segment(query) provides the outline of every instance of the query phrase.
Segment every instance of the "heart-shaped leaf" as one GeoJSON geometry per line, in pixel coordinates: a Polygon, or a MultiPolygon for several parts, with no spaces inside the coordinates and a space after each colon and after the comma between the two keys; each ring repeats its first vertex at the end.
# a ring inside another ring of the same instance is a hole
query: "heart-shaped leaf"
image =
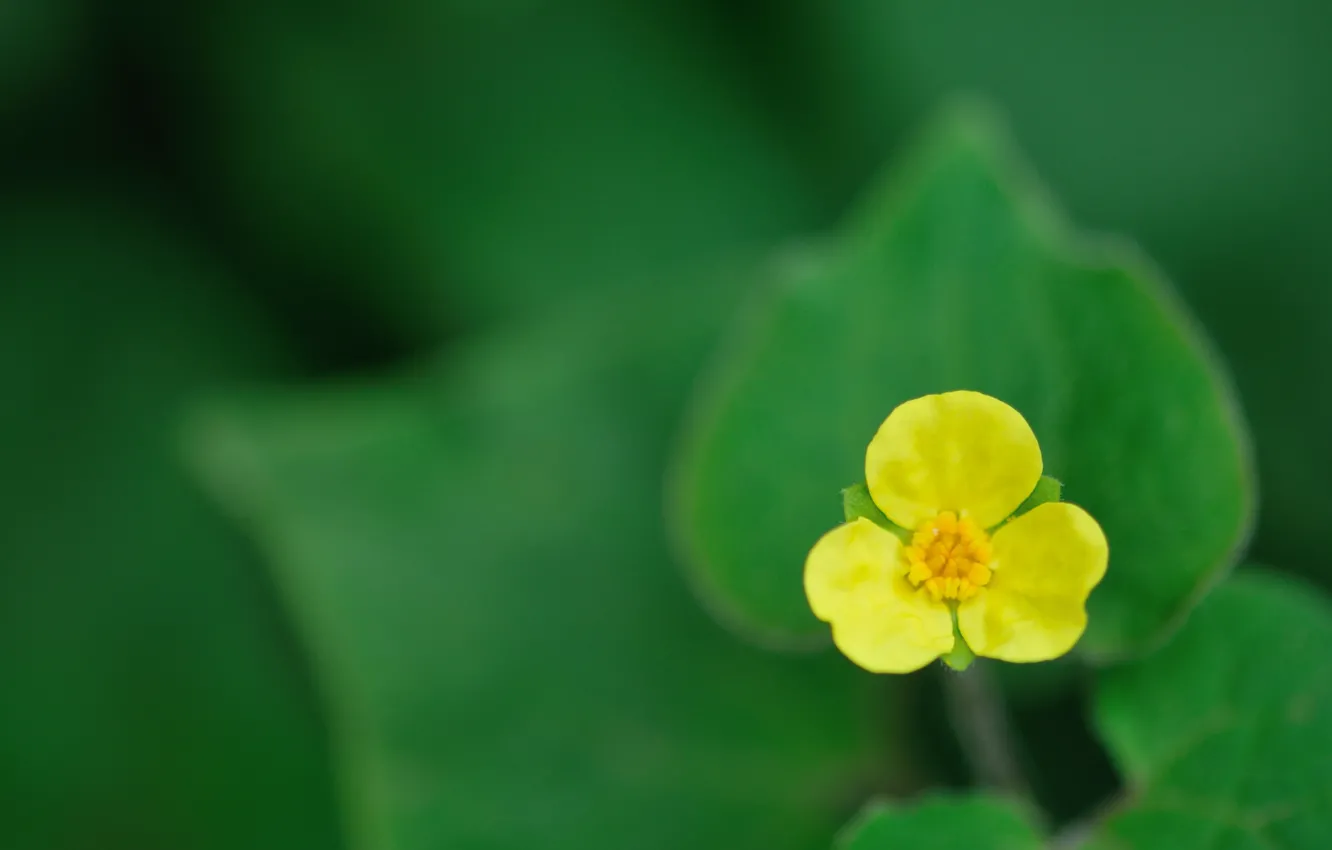
{"type": "Polygon", "coordinates": [[[455,350],[456,367],[370,387],[211,414],[199,424],[199,459],[216,492],[247,524],[273,563],[340,719],[336,744],[347,768],[345,787],[363,847],[639,848],[728,847],[800,848],[819,845],[886,769],[880,684],[837,657],[784,658],[742,645],[701,612],[670,559],[662,525],[661,479],[678,410],[726,306],[704,293],[674,290],[645,304],[606,303],[591,313],[455,350]]]}
{"type": "Polygon", "coordinates": [[[1251,524],[1251,476],[1244,428],[1229,387],[1201,337],[1152,268],[1131,251],[1080,239],[1065,226],[1010,152],[991,118],[971,107],[951,112],[852,217],[837,240],[779,263],[767,296],[744,317],[701,400],[680,461],[675,513],[694,581],[712,609],[767,640],[805,640],[825,632],[803,599],[801,576],[804,555],[819,535],[840,521],[839,491],[862,476],[865,446],[891,408],[915,396],[956,389],[975,389],[1003,399],[1027,416],[1041,442],[1047,473],[1065,483],[1064,499],[1084,506],[1102,523],[1111,544],[1110,571],[1089,602],[1091,620],[1082,648],[1097,656],[1117,655],[1157,642],[1231,563],[1251,524]]]}

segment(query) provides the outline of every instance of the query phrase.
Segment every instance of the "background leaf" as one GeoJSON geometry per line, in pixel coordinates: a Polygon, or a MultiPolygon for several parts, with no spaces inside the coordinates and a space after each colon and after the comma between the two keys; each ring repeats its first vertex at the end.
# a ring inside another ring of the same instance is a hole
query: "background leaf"
{"type": "Polygon", "coordinates": [[[798,231],[815,219],[801,164],[742,85],[743,78],[703,18],[677,3],[575,0],[557,5],[543,2],[338,4],[244,0],[196,9],[173,4],[146,17],[160,22],[152,40],[161,56],[189,68],[201,91],[181,104],[195,159],[208,164],[206,190],[225,199],[235,221],[300,265],[324,268],[334,281],[374,280],[360,292],[385,318],[420,339],[433,340],[461,324],[537,311],[578,293],[652,286],[670,271],[687,272],[798,231]]]}
{"type": "Polygon", "coordinates": [[[837,850],[896,850],[901,847],[916,850],[952,850],[965,847],[971,850],[1039,850],[1043,845],[1042,839],[1015,802],[1000,798],[978,795],[952,797],[942,796],[900,805],[872,804],[838,837],[837,850]]]}
{"type": "Polygon", "coordinates": [[[961,110],[944,122],[849,222],[841,241],[787,262],[722,359],[681,458],[678,519],[698,583],[711,605],[765,638],[822,634],[801,593],[800,568],[811,542],[838,521],[836,495],[846,481],[861,477],[864,448],[882,418],[900,402],[929,393],[964,388],[997,395],[1024,413],[1041,441],[1047,473],[1066,483],[1066,499],[1085,507],[1101,522],[1110,540],[1112,567],[1090,601],[1091,624],[1081,646],[1099,656],[1142,648],[1160,637],[1229,563],[1249,527],[1251,503],[1247,448],[1235,403],[1192,325],[1151,270],[1132,255],[1079,241],[1064,230],[1037,190],[1012,162],[991,123],[973,110],[961,110]]]}
{"type": "Polygon", "coordinates": [[[319,715],[299,657],[250,550],[205,503],[176,463],[174,431],[178,414],[197,391],[289,372],[288,356],[261,317],[224,287],[224,277],[177,229],[164,225],[149,204],[87,191],[61,199],[9,197],[0,209],[0,257],[4,257],[4,285],[0,289],[0,339],[25,357],[0,359],[0,516],[6,517],[0,545],[0,810],[4,846],[16,850],[319,848],[341,847],[319,715]]]}
{"type": "Polygon", "coordinates": [[[882,681],[863,674],[838,657],[788,659],[739,645],[700,611],[668,559],[660,518],[660,479],[675,413],[714,328],[697,317],[717,315],[718,290],[680,292],[634,310],[610,301],[531,331],[469,346],[453,366],[372,387],[332,390],[294,401],[214,413],[198,427],[201,463],[219,496],[242,517],[274,564],[338,717],[338,745],[349,766],[346,801],[356,815],[359,847],[503,846],[680,848],[684,846],[776,848],[820,847],[853,804],[888,780],[882,681]]]}
{"type": "Polygon", "coordinates": [[[1188,850],[1228,847],[1276,847],[1312,850],[1332,845],[1332,701],[1332,659],[1324,649],[1332,642],[1332,609],[1325,596],[1298,582],[1269,574],[1241,574],[1217,588],[1192,615],[1186,628],[1163,650],[1139,662],[1103,672],[1097,698],[1096,722],[1130,788],[1127,801],[1101,825],[1091,846],[1103,850],[1125,847],[1188,850]]]}

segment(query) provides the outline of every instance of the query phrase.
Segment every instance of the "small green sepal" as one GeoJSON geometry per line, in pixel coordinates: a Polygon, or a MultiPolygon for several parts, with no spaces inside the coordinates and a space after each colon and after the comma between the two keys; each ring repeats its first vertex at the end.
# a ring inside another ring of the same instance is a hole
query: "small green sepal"
{"type": "Polygon", "coordinates": [[[866,518],[896,535],[905,543],[910,543],[910,532],[895,524],[887,518],[874,502],[864,483],[857,483],[843,489],[842,494],[845,522],[851,522],[859,518],[866,518]]]}
{"type": "Polygon", "coordinates": [[[955,640],[954,647],[949,652],[941,656],[941,660],[949,667],[958,672],[965,671],[975,660],[976,656],[962,635],[958,625],[956,610],[952,609],[953,630],[955,640]]]}
{"type": "Polygon", "coordinates": [[[1062,485],[1060,481],[1048,476],[1042,476],[1033,491],[1021,504],[1013,514],[1014,518],[1022,515],[1043,504],[1051,502],[1060,502],[1062,493],[1062,485]]]}

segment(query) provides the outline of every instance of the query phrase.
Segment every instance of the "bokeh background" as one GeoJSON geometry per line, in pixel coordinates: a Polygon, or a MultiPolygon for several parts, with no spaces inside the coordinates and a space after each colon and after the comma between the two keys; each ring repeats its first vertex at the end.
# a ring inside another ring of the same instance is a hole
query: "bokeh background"
{"type": "MultiPolygon", "coordinates": [[[[2,0],[0,33],[0,846],[29,850],[348,847],[326,714],[304,645],[255,545],[204,495],[182,458],[181,424],[196,401],[246,387],[333,386],[444,360],[490,334],[521,333],[576,303],[646,304],[679,281],[717,281],[724,294],[699,301],[713,328],[723,328],[747,280],[726,270],[827,231],[942,100],[957,91],[989,95],[1006,113],[1019,144],[1077,223],[1134,238],[1159,262],[1220,348],[1252,426],[1263,495],[1253,555],[1332,586],[1323,540],[1332,491],[1332,10],[1318,0],[1011,3],[753,0],[387,0],[383,2],[2,0]]],[[[1079,720],[1078,696],[1053,695],[1022,708],[1017,724],[1052,729],[1043,804],[1067,819],[1113,788],[1114,776],[1079,720]]],[[[941,745],[922,783],[965,782],[957,754],[941,745]]],[[[925,688],[915,711],[942,728],[937,696],[925,688]]]]}

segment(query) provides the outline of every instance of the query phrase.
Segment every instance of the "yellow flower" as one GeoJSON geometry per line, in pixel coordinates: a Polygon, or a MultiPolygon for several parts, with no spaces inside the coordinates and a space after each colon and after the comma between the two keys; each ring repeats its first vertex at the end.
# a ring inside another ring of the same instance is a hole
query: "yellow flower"
{"type": "Polygon", "coordinates": [[[908,531],[910,543],[869,519],[859,518],[830,531],[815,544],[806,561],[804,584],[813,613],[832,627],[834,642],[849,659],[872,672],[906,673],[954,650],[958,634],[975,654],[1013,662],[1044,661],[1067,653],[1086,627],[1085,600],[1103,576],[1108,562],[1108,545],[1099,524],[1083,509],[1061,501],[1043,504],[1012,520],[1011,515],[1034,489],[1043,472],[1038,440],[1021,414],[1003,402],[980,393],[961,391],[922,397],[899,405],[878,429],[866,452],[866,481],[871,498],[891,522],[908,531]]]}

